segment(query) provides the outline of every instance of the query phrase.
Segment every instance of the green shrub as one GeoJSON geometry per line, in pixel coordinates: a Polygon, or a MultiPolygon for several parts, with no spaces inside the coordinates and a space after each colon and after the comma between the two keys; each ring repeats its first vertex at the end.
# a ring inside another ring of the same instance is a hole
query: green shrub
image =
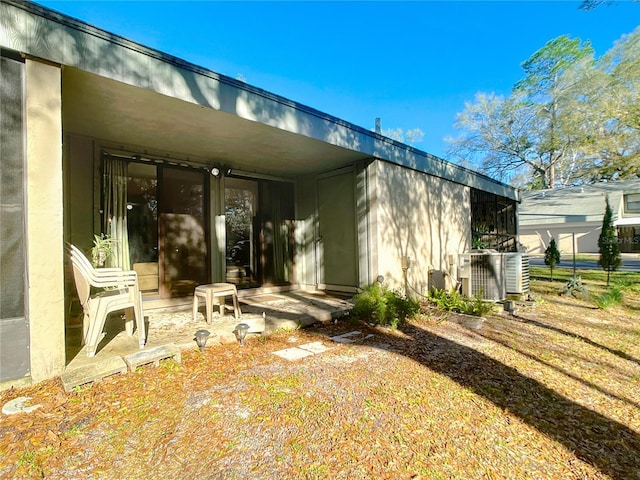
{"type": "Polygon", "coordinates": [[[616,305],[621,305],[623,298],[623,293],[626,287],[625,285],[616,282],[603,294],[596,299],[596,303],[599,308],[604,309],[616,305]]]}
{"type": "Polygon", "coordinates": [[[354,298],[354,306],[352,310],[352,315],[357,318],[381,325],[390,326],[394,328],[406,322],[407,318],[419,312],[419,304],[415,300],[406,297],[400,293],[389,289],[386,285],[377,282],[362,289],[354,298]]]}
{"type": "Polygon", "coordinates": [[[462,294],[456,290],[448,291],[437,289],[433,289],[429,295],[429,302],[446,311],[450,311],[470,315],[479,316],[483,316],[494,311],[495,307],[493,303],[486,301],[482,298],[482,291],[471,297],[462,294]]]}
{"type": "Polygon", "coordinates": [[[614,281],[614,286],[618,286],[623,292],[631,292],[640,290],[640,284],[627,278],[621,278],[614,281]]]}
{"type": "Polygon", "coordinates": [[[561,295],[568,294],[577,297],[577,294],[580,293],[584,299],[589,299],[589,294],[587,286],[582,283],[581,276],[576,276],[568,282],[567,285],[563,286],[559,293],[561,295]]]}
{"type": "Polygon", "coordinates": [[[613,212],[609,202],[608,195],[605,199],[606,206],[601,231],[598,240],[598,244],[600,256],[598,263],[607,273],[607,287],[609,284],[611,272],[616,271],[622,264],[621,254],[618,242],[617,234],[617,230],[613,223],[613,212]]]}
{"type": "Polygon", "coordinates": [[[552,237],[550,241],[549,245],[545,251],[544,259],[544,263],[550,267],[551,277],[551,281],[553,281],[553,272],[556,265],[560,264],[561,260],[561,254],[558,248],[554,238],[552,237]]]}

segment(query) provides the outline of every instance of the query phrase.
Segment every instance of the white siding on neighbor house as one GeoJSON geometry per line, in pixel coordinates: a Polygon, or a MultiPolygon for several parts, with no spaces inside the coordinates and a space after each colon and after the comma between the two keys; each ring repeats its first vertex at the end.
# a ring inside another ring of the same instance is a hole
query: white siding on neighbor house
{"type": "Polygon", "coordinates": [[[406,275],[409,288],[422,294],[429,288],[429,271],[434,270],[450,273],[449,286],[457,275],[458,255],[470,249],[471,231],[470,206],[470,188],[382,161],[378,161],[370,165],[371,191],[371,225],[373,249],[375,253],[372,257],[372,278],[382,274],[388,283],[395,288],[404,288],[402,256],[410,256],[410,265],[406,275]]]}
{"type": "Polygon", "coordinates": [[[581,222],[581,223],[554,225],[543,225],[539,227],[521,227],[519,236],[521,245],[525,247],[527,252],[531,254],[543,254],[549,244],[551,238],[554,238],[562,255],[569,255],[573,253],[573,245],[575,237],[575,253],[598,253],[597,241],[601,230],[601,223],[592,222],[588,223],[581,222]]]}
{"type": "Polygon", "coordinates": [[[575,243],[576,253],[599,253],[597,242],[601,230],[607,197],[613,213],[614,225],[639,225],[632,220],[633,213],[625,210],[625,197],[629,195],[640,194],[640,179],[631,179],[550,190],[526,192],[522,194],[522,200],[519,210],[519,232],[520,242],[531,254],[542,254],[553,236],[563,254],[573,254],[573,234],[575,234],[575,243]]]}

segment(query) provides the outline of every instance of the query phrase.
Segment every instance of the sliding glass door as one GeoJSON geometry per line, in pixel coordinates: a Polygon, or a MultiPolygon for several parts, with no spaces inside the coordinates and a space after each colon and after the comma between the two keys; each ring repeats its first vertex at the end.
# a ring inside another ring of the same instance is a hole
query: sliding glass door
{"type": "Polygon", "coordinates": [[[127,199],[127,224],[130,260],[131,267],[138,273],[139,286],[144,296],[159,295],[159,275],[158,210],[158,167],[153,164],[146,164],[131,162],[128,166],[127,199]]]}
{"type": "Polygon", "coordinates": [[[293,184],[284,182],[230,178],[225,178],[226,255],[226,281],[245,288],[249,287],[290,284],[293,280],[293,262],[294,240],[293,234],[294,204],[293,184]]]}
{"type": "Polygon", "coordinates": [[[209,282],[207,239],[205,175],[200,171],[176,168],[148,163],[130,162],[128,166],[127,197],[127,226],[130,258],[132,268],[137,271],[140,287],[145,296],[158,295],[162,298],[167,298],[191,295],[196,285],[209,282]]]}
{"type": "MultiPolygon", "coordinates": [[[[152,163],[129,161],[126,167],[126,218],[128,251],[132,269],[136,270],[143,295],[168,298],[192,295],[196,285],[210,283],[209,239],[208,178],[204,171],[152,163]]],[[[242,288],[289,284],[293,282],[294,236],[294,189],[292,183],[269,180],[226,177],[224,181],[226,232],[226,273],[224,281],[233,283],[242,288]]]]}

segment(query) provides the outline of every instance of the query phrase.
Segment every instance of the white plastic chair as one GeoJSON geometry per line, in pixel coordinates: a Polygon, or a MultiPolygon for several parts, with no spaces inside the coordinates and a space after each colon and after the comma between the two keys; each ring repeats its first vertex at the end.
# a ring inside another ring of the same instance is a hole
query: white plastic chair
{"type": "MultiPolygon", "coordinates": [[[[70,253],[77,292],[84,312],[83,327],[83,339],[88,357],[93,357],[96,352],[97,346],[104,337],[103,329],[108,313],[133,307],[140,349],[144,348],[146,337],[141,294],[139,290],[136,271],[127,271],[117,268],[94,268],[82,251],[73,245],[69,245],[70,253]],[[101,289],[96,293],[92,293],[91,287],[101,289]]],[[[133,335],[133,319],[126,319],[125,324],[126,330],[129,335],[133,335]]]]}

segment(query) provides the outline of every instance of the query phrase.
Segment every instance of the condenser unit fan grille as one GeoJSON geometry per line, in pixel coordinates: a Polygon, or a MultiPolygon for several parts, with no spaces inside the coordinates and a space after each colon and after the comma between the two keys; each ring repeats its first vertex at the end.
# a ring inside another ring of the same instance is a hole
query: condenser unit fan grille
{"type": "Polygon", "coordinates": [[[481,295],[483,299],[497,301],[504,299],[506,295],[504,269],[504,258],[502,254],[472,254],[470,259],[471,291],[471,295],[481,295]]]}

